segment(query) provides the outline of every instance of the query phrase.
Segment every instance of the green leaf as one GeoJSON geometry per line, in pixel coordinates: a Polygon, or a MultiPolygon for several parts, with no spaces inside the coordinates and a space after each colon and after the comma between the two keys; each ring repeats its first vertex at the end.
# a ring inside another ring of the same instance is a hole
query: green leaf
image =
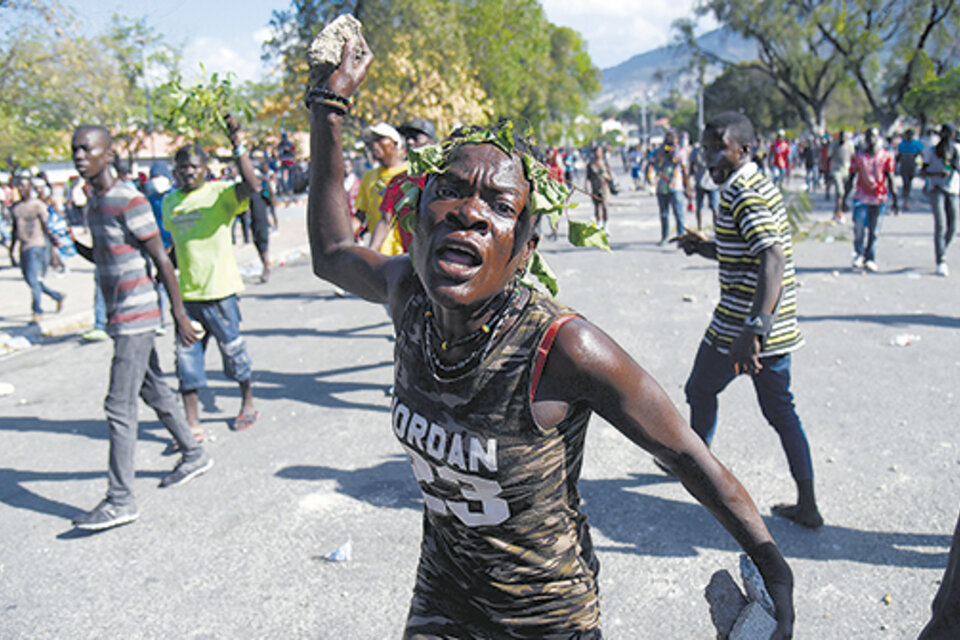
{"type": "Polygon", "coordinates": [[[543,258],[539,252],[535,251],[530,259],[528,273],[543,285],[550,292],[552,296],[556,296],[559,290],[557,277],[543,258]]]}
{"type": "Polygon", "coordinates": [[[414,230],[417,215],[419,207],[419,201],[421,193],[421,189],[413,182],[407,182],[401,188],[405,193],[398,201],[395,206],[395,223],[399,225],[401,229],[412,234],[414,230]]]}
{"type": "Polygon", "coordinates": [[[597,247],[605,250],[609,252],[611,251],[608,238],[605,230],[599,227],[593,222],[589,223],[573,220],[569,220],[568,225],[568,236],[569,242],[575,246],[582,247],[597,247]]]}

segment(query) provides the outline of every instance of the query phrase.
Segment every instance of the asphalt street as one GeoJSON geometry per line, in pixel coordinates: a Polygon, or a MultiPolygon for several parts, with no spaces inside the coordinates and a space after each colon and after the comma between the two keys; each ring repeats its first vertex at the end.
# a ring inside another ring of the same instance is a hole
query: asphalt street
{"type": "MultiPolygon", "coordinates": [[[[112,343],[81,344],[72,332],[0,359],[0,380],[16,388],[0,402],[0,638],[400,638],[419,548],[421,496],[389,425],[392,352],[391,327],[383,307],[337,295],[300,257],[277,269],[268,285],[249,283],[242,298],[243,328],[254,364],[259,423],[246,432],[231,432],[228,425],[239,409],[239,390],[220,373],[219,354],[207,354],[212,387],[201,396],[201,415],[216,465],[208,474],[178,488],[156,487],[176,459],[165,455],[167,436],[151,411],[142,405],[136,488],[141,517],[133,524],[92,535],[71,530],[70,518],[96,505],[105,491],[108,441],[103,409],[112,343]],[[352,556],[342,563],[324,559],[349,541],[352,556]]],[[[794,393],[812,448],[824,528],[811,532],[770,514],[771,505],[795,499],[793,484],[775,432],[765,424],[748,380],[737,379],[723,395],[714,453],[745,483],[796,574],[797,639],[915,638],[928,617],[960,506],[960,448],[957,437],[960,371],[960,258],[951,278],[934,276],[931,215],[926,205],[885,221],[878,249],[879,274],[866,274],[850,269],[850,225],[830,225],[822,196],[816,195],[807,239],[796,243],[800,322],[808,344],[793,356],[794,393]]],[[[719,568],[736,573],[738,549],[732,538],[675,482],[658,472],[651,459],[597,416],[589,430],[581,488],[599,555],[603,636],[613,640],[715,638],[703,589],[719,568]]],[[[610,225],[613,253],[573,248],[561,240],[544,239],[540,249],[560,278],[560,298],[610,334],[658,380],[685,416],[682,388],[718,293],[716,264],[657,244],[659,227],[654,197],[632,191],[621,174],[622,194],[614,198],[610,225]]],[[[301,204],[285,211],[286,250],[304,242],[301,204]]],[[[157,340],[162,364],[174,388],[172,331],[157,340]]],[[[592,213],[584,203],[570,214],[583,220],[592,213]]]]}

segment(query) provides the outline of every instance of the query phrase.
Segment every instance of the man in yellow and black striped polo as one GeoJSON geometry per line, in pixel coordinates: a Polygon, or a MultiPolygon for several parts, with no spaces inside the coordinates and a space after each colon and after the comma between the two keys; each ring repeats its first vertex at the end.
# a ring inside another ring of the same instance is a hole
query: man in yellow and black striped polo
{"type": "Polygon", "coordinates": [[[749,119],[737,112],[724,112],[709,120],[703,132],[704,158],[713,181],[720,186],[720,205],[717,216],[715,240],[711,241],[696,233],[689,231],[678,239],[686,254],[696,253],[718,261],[721,296],[702,342],[685,388],[692,428],[709,444],[716,430],[719,393],[740,373],[750,374],[763,414],[779,435],[800,495],[796,505],[775,505],[774,512],[807,527],[817,528],[824,523],[816,505],[810,448],[790,392],[791,353],[804,344],[797,322],[796,282],[790,229],[781,193],[750,159],[755,132],[749,119]]]}

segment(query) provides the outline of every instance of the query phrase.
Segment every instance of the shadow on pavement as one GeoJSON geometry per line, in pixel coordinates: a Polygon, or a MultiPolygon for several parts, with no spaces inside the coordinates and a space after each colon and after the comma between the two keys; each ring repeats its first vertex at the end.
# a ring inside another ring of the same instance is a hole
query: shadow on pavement
{"type": "Polygon", "coordinates": [[[266,301],[275,300],[287,300],[308,301],[315,300],[319,301],[332,300],[341,297],[332,292],[325,292],[311,291],[299,292],[293,291],[287,292],[263,293],[251,292],[247,291],[242,294],[242,299],[254,299],[266,301]]]}
{"type": "MultiPolygon", "coordinates": [[[[256,398],[294,400],[307,404],[333,408],[364,409],[381,412],[390,412],[389,399],[386,393],[390,384],[356,381],[334,381],[330,378],[387,367],[392,368],[394,362],[389,361],[345,367],[312,373],[288,373],[280,371],[259,370],[254,373],[254,393],[256,398]],[[362,391],[380,391],[384,393],[384,401],[380,403],[356,402],[342,396],[362,391]]],[[[239,395],[239,391],[231,390],[234,394],[239,395]]]]}
{"type": "MultiPolygon", "coordinates": [[[[0,431],[41,432],[69,435],[76,435],[105,441],[109,439],[109,430],[106,419],[90,420],[62,420],[42,419],[35,417],[0,417],[0,431]]],[[[140,420],[138,427],[138,439],[143,441],[166,442],[169,438],[169,434],[158,420],[140,420]]]]}
{"type": "MultiPolygon", "coordinates": [[[[106,478],[106,451],[104,451],[104,469],[100,471],[70,472],[36,472],[0,467],[0,502],[14,508],[29,510],[70,520],[85,511],[84,509],[45,497],[28,489],[25,484],[30,482],[75,481],[106,478]]],[[[157,471],[136,471],[136,478],[151,477],[160,479],[170,471],[157,471]]]]}
{"type": "MultiPolygon", "coordinates": [[[[736,552],[740,547],[705,508],[696,503],[673,500],[645,494],[638,490],[645,486],[676,481],[665,476],[654,474],[631,474],[630,478],[581,480],[580,489],[590,526],[618,545],[598,545],[597,549],[606,552],[668,557],[693,557],[702,547],[736,552]]],[[[780,518],[768,517],[765,521],[787,557],[821,560],[845,560],[872,565],[941,569],[946,564],[951,535],[868,531],[828,524],[816,531],[809,531],[780,518]]],[[[405,456],[397,455],[390,460],[371,467],[347,470],[324,466],[290,466],[277,471],[277,477],[293,480],[335,480],[340,493],[377,507],[422,509],[422,498],[405,456]]]]}
{"type": "Polygon", "coordinates": [[[802,323],[809,322],[832,321],[870,322],[884,325],[897,326],[907,326],[912,325],[951,328],[960,328],[960,317],[950,317],[937,314],[853,314],[849,315],[798,315],[798,320],[802,323]]]}
{"type": "MultiPolygon", "coordinates": [[[[601,551],[656,556],[680,557],[695,556],[699,547],[735,551],[740,547],[706,509],[696,503],[682,502],[644,494],[636,489],[652,484],[670,481],[666,477],[653,474],[632,474],[629,479],[581,480],[580,487],[591,527],[624,546],[597,546],[601,551]]],[[[950,535],[869,531],[828,524],[816,531],[810,531],[778,517],[768,517],[764,520],[786,557],[820,560],[845,560],[872,565],[920,568],[943,568],[947,561],[947,549],[952,541],[950,535]]]]}
{"type": "Polygon", "coordinates": [[[316,481],[325,480],[336,480],[336,490],[340,493],[375,506],[396,509],[411,509],[420,510],[422,506],[422,495],[413,475],[407,457],[397,454],[389,460],[372,467],[349,470],[344,470],[331,467],[303,465],[286,467],[277,471],[276,476],[284,479],[316,481]]]}
{"type": "Polygon", "coordinates": [[[325,338],[347,338],[354,339],[361,338],[376,339],[380,340],[394,338],[390,321],[384,321],[379,323],[359,326],[336,330],[323,330],[313,327],[246,329],[243,332],[245,336],[278,337],[295,337],[299,336],[325,338]],[[383,328],[391,328],[387,333],[365,333],[383,328]]]}

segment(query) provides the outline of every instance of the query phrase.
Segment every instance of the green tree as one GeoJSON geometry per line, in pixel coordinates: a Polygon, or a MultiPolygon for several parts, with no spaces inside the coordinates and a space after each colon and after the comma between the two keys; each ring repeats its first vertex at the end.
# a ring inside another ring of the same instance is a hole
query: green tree
{"type": "MultiPolygon", "coordinates": [[[[699,0],[694,12],[700,16],[710,14],[720,23],[757,43],[760,57],[755,64],[775,81],[778,89],[789,102],[798,105],[802,119],[809,128],[822,129],[829,100],[834,91],[850,83],[858,87],[869,105],[874,120],[884,126],[891,125],[902,110],[904,98],[914,86],[923,81],[924,59],[930,59],[939,74],[956,65],[960,51],[955,35],[960,24],[957,0],[786,0],[775,5],[759,0],[699,0]]],[[[693,47],[693,21],[679,21],[676,26],[693,47]]]]}
{"type": "Polygon", "coordinates": [[[920,83],[908,92],[904,99],[904,106],[907,112],[915,117],[925,124],[929,122],[956,122],[960,117],[960,65],[939,76],[931,71],[927,75],[924,82],[920,83]]]}
{"type": "Polygon", "coordinates": [[[787,101],[772,78],[754,65],[748,63],[729,66],[704,89],[704,110],[709,115],[725,111],[738,111],[748,117],[759,131],[767,131],[781,128],[790,129],[799,127],[802,123],[801,118],[794,105],[787,101]]]}
{"type": "MultiPolygon", "coordinates": [[[[377,59],[364,84],[351,121],[354,127],[380,119],[396,122],[418,115],[435,121],[442,132],[457,122],[482,122],[492,118],[509,117],[545,136],[557,133],[550,123],[567,122],[586,109],[587,102],[599,88],[599,72],[590,62],[581,38],[575,32],[548,23],[537,0],[368,0],[356,3],[321,0],[293,0],[288,10],[275,12],[270,22],[276,35],[264,45],[263,58],[277,62],[283,70],[283,90],[292,104],[301,102],[307,78],[306,52],[312,39],[324,24],[343,11],[352,11],[364,24],[364,34],[377,59]]],[[[290,111],[289,126],[305,128],[308,112],[302,108],[290,111]]]]}
{"type": "MultiPolygon", "coordinates": [[[[801,118],[808,128],[819,132],[825,128],[825,109],[831,93],[847,79],[842,58],[828,39],[809,18],[809,3],[798,0],[787,0],[774,6],[762,0],[699,0],[694,11],[699,16],[711,14],[719,23],[757,44],[759,57],[751,66],[768,76],[779,93],[789,102],[795,105],[801,118]]],[[[734,64],[699,46],[694,37],[694,22],[690,20],[679,20],[674,25],[681,35],[681,39],[703,59],[729,67],[734,64]]]]}
{"type": "Polygon", "coordinates": [[[110,54],[116,71],[122,79],[122,95],[118,96],[112,115],[112,121],[102,123],[113,131],[115,143],[122,152],[132,157],[143,148],[149,135],[154,132],[155,126],[149,74],[152,70],[168,81],[178,76],[182,52],[166,42],[163,35],[150,26],[145,17],[135,18],[114,14],[105,32],[98,39],[104,50],[110,54]]]}
{"type": "Polygon", "coordinates": [[[68,155],[69,139],[73,129],[80,123],[102,124],[117,134],[123,147],[126,134],[144,128],[145,97],[136,84],[143,75],[142,65],[151,56],[135,56],[137,37],[145,44],[157,45],[160,38],[145,22],[116,18],[105,32],[91,36],[82,32],[73,11],[58,3],[39,0],[10,0],[0,7],[0,21],[5,30],[0,36],[0,165],[13,169],[68,155]]]}
{"type": "Polygon", "coordinates": [[[924,79],[925,62],[931,61],[940,74],[957,62],[956,32],[960,25],[960,15],[955,0],[819,0],[809,3],[811,17],[817,28],[843,58],[845,68],[856,81],[870,106],[876,121],[885,127],[893,123],[901,111],[906,95],[924,79]],[[934,63],[930,55],[938,56],[934,63]]]}

